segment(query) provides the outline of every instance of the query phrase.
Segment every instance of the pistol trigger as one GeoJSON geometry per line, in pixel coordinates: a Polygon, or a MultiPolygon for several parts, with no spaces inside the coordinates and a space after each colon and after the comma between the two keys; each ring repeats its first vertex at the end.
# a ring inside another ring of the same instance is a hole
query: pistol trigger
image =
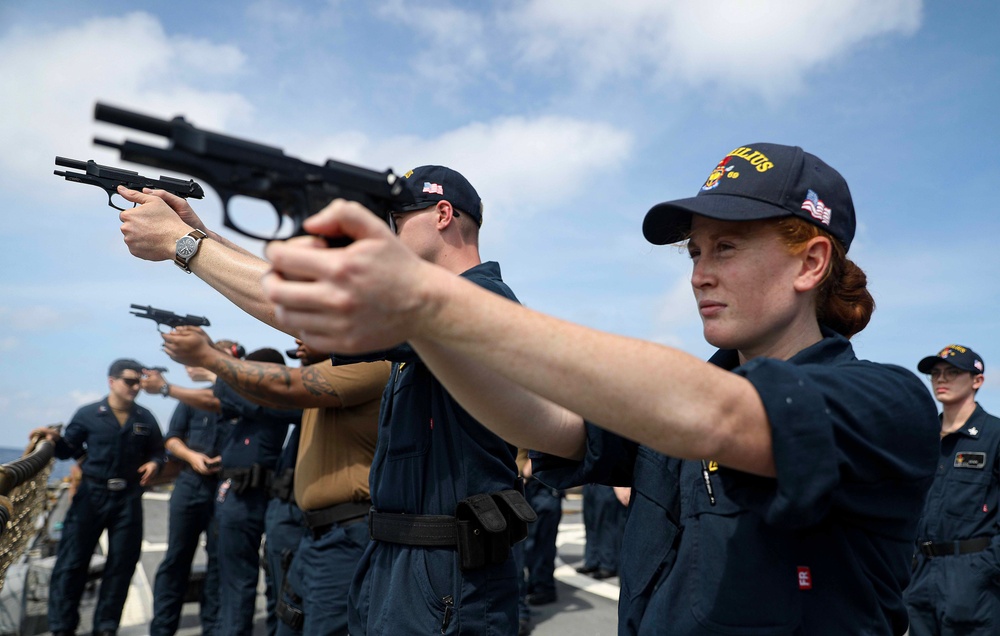
{"type": "Polygon", "coordinates": [[[108,205],[114,209],[118,210],[119,211],[124,211],[124,208],[122,208],[116,205],[115,204],[113,200],[113,195],[114,193],[109,192],[108,195],[108,205]]]}

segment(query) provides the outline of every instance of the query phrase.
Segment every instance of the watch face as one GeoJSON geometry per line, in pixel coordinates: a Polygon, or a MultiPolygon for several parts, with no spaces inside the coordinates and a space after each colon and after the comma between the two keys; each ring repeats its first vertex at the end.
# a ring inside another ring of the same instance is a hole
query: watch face
{"type": "Polygon", "coordinates": [[[197,241],[193,238],[189,236],[184,236],[177,241],[176,246],[176,254],[183,259],[188,259],[197,251],[197,241]]]}

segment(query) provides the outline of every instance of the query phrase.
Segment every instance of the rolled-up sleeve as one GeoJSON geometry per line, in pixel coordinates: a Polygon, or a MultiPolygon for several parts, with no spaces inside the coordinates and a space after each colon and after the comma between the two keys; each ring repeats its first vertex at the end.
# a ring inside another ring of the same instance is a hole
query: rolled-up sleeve
{"type": "Polygon", "coordinates": [[[776,479],[757,477],[729,469],[720,470],[730,497],[761,514],[769,524],[792,528],[808,527],[822,521],[834,507],[857,517],[858,522],[878,525],[870,530],[890,533],[922,512],[884,499],[887,486],[925,490],[933,476],[939,427],[935,405],[923,384],[911,373],[899,367],[856,360],[838,365],[794,364],[774,359],[757,359],[733,371],[752,382],[763,402],[771,428],[776,479]]]}
{"type": "Polygon", "coordinates": [[[631,486],[638,444],[586,422],[586,453],[582,460],[576,461],[542,453],[530,453],[533,475],[545,484],[558,489],[564,489],[590,483],[603,484],[613,486],[631,486]]]}

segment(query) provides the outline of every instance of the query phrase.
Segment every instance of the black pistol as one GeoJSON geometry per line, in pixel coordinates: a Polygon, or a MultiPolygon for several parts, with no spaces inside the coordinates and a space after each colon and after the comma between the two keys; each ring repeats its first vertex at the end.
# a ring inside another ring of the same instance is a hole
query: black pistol
{"type": "MultiPolygon", "coordinates": [[[[224,208],[223,222],[225,226],[251,238],[270,240],[305,234],[302,225],[305,219],[319,211],[337,197],[359,202],[388,223],[392,212],[412,201],[412,196],[391,169],[381,172],[333,160],[318,166],[287,155],[279,148],[199,129],[180,116],[165,120],[99,103],[95,107],[95,119],[167,138],[168,147],[158,147],[127,140],[120,144],[96,138],[95,144],[120,150],[120,159],[191,175],[211,186],[221,198],[224,208]],[[258,231],[257,224],[234,218],[230,204],[234,196],[248,197],[269,202],[276,213],[273,232],[258,231]]],[[[351,241],[346,237],[326,238],[330,246],[343,246],[351,241]]]]}
{"type": "Polygon", "coordinates": [[[131,189],[140,191],[144,188],[161,189],[181,197],[200,199],[204,197],[204,189],[192,179],[184,180],[163,176],[157,179],[142,176],[137,172],[101,165],[92,160],[82,161],[56,156],[55,161],[56,165],[83,171],[84,172],[54,171],[54,175],[63,177],[69,181],[101,187],[108,195],[108,206],[118,210],[126,209],[115,204],[113,197],[117,192],[117,186],[123,185],[131,189]]]}
{"type": "Polygon", "coordinates": [[[150,319],[156,322],[157,326],[157,330],[162,332],[160,326],[165,325],[171,328],[184,325],[203,327],[210,326],[210,322],[206,317],[190,315],[182,316],[170,311],[156,308],[149,306],[143,306],[135,304],[131,304],[131,309],[138,310],[129,312],[137,317],[150,319]]]}

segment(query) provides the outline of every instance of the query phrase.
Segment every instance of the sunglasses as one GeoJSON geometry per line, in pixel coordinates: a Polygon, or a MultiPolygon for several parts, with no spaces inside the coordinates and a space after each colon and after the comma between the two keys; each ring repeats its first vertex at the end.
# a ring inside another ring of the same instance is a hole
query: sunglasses
{"type": "Polygon", "coordinates": [[[119,376],[118,378],[130,388],[134,388],[140,385],[141,379],[137,378],[127,378],[119,376]]]}
{"type": "MultiPolygon", "coordinates": [[[[386,219],[391,231],[395,234],[399,233],[396,217],[413,212],[421,212],[430,210],[432,208],[426,208],[421,210],[410,210],[399,212],[391,212],[386,219]]],[[[453,216],[457,219],[460,215],[465,213],[453,208],[453,216]]]]}

